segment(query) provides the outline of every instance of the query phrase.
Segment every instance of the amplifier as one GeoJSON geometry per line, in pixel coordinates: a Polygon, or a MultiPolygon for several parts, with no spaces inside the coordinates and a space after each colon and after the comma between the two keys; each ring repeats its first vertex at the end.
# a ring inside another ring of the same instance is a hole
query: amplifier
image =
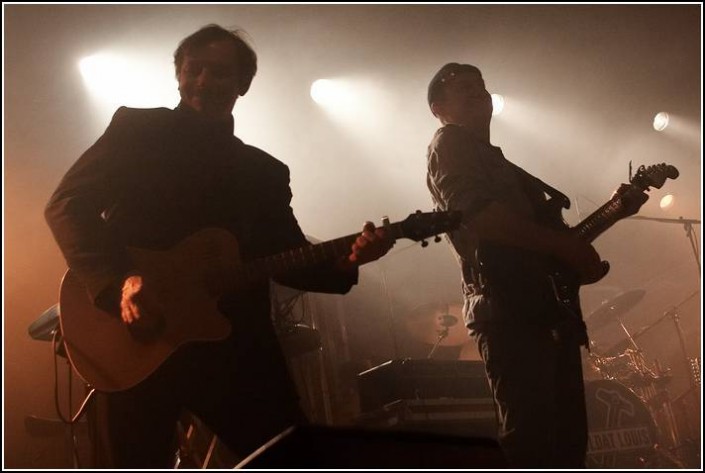
{"type": "Polygon", "coordinates": [[[497,421],[492,398],[470,399],[452,399],[408,399],[398,400],[388,404],[377,410],[361,414],[358,420],[359,424],[366,427],[396,430],[401,430],[491,438],[496,438],[497,432],[497,421]]]}
{"type": "Polygon", "coordinates": [[[357,378],[361,409],[362,413],[373,411],[395,401],[405,399],[419,399],[424,400],[445,398],[468,399],[491,399],[492,395],[485,375],[484,364],[480,361],[438,360],[427,359],[406,359],[402,360],[392,360],[358,374],[357,378]]]}

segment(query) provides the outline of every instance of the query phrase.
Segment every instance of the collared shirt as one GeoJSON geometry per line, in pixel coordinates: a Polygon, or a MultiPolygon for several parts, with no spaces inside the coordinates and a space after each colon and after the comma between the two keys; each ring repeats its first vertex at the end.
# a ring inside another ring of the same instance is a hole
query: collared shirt
{"type": "MultiPolygon", "coordinates": [[[[455,255],[461,267],[466,304],[465,308],[466,324],[471,327],[475,322],[489,321],[507,314],[498,314],[497,310],[483,292],[479,278],[480,263],[477,256],[479,241],[476,234],[467,222],[492,201],[500,203],[518,215],[531,220],[537,220],[536,208],[546,201],[546,196],[538,181],[512,163],[505,159],[501,149],[478,140],[464,127],[456,125],[447,125],[436,131],[428,149],[428,165],[427,184],[436,207],[440,210],[460,210],[463,214],[463,223],[458,231],[449,233],[448,237],[455,255]]],[[[527,290],[525,286],[516,291],[527,290]]]]}

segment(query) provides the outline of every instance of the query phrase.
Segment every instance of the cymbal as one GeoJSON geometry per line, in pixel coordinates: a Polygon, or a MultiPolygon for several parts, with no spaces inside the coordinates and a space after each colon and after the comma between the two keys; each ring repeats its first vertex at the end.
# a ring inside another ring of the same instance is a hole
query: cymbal
{"type": "Polygon", "coordinates": [[[611,322],[616,321],[619,316],[627,312],[635,306],[644,296],[647,291],[640,289],[636,289],[624,292],[613,298],[602,303],[600,307],[589,315],[586,319],[587,323],[592,327],[597,328],[604,326],[611,322]]]}
{"type": "Polygon", "coordinates": [[[431,345],[435,344],[438,340],[441,332],[447,329],[449,334],[441,340],[439,346],[459,346],[469,341],[467,330],[463,323],[462,304],[432,303],[417,307],[408,313],[404,319],[404,324],[407,334],[414,340],[431,345]]]}

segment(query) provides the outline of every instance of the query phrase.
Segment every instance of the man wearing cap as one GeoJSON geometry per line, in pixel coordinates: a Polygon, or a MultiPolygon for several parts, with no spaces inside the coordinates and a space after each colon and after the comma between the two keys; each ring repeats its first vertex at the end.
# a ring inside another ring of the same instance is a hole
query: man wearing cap
{"type": "Polygon", "coordinates": [[[543,257],[559,261],[578,275],[581,283],[595,282],[604,275],[604,268],[596,251],[591,245],[570,234],[547,226],[543,211],[548,201],[567,200],[562,194],[507,160],[500,149],[490,144],[490,124],[493,107],[480,70],[473,65],[450,63],[441,68],[428,85],[428,102],[433,114],[441,123],[429,146],[427,184],[435,204],[441,210],[459,210],[464,214],[460,229],[447,235],[461,268],[465,301],[464,312],[466,324],[478,344],[495,400],[499,424],[499,441],[511,466],[517,468],[584,468],[587,440],[587,423],[581,363],[580,346],[588,342],[578,307],[570,316],[557,302],[547,278],[536,270],[536,260],[543,257]]]}

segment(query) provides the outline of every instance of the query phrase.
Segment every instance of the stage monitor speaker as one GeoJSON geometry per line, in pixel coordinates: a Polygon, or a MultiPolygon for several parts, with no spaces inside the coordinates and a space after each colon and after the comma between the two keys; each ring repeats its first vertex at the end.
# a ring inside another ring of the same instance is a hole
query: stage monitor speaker
{"type": "Polygon", "coordinates": [[[358,383],[361,412],[369,412],[381,408],[389,403],[403,399],[438,399],[442,398],[465,399],[493,399],[485,373],[484,364],[480,361],[440,360],[428,359],[400,359],[392,360],[358,374],[358,383]]]}
{"type": "Polygon", "coordinates": [[[507,468],[506,461],[496,440],[424,433],[321,426],[296,426],[286,430],[266,444],[236,466],[236,468],[257,469],[480,469],[507,468]]]}
{"type": "Polygon", "coordinates": [[[458,435],[469,437],[496,438],[498,428],[493,398],[475,399],[460,399],[444,398],[442,399],[405,399],[394,401],[377,410],[363,413],[358,418],[359,426],[423,432],[458,435]]]}

